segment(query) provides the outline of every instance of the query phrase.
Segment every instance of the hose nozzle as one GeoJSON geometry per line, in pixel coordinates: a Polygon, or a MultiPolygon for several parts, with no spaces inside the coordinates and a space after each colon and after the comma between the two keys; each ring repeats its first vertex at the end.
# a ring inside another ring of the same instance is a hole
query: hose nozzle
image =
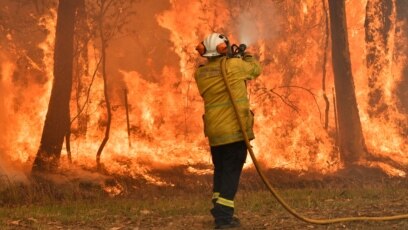
{"type": "Polygon", "coordinates": [[[245,51],[247,47],[246,44],[240,44],[238,48],[239,53],[242,57],[243,56],[245,51]]]}
{"type": "Polygon", "coordinates": [[[246,44],[240,44],[239,47],[240,52],[244,52],[245,51],[247,47],[246,44]]]}

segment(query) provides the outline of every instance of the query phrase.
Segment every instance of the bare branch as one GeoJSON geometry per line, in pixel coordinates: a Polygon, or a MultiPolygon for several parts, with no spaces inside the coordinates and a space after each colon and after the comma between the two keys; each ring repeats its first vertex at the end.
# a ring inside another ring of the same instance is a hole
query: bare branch
{"type": "Polygon", "coordinates": [[[320,107],[319,106],[315,95],[311,90],[300,86],[288,85],[286,86],[281,86],[276,88],[294,88],[301,89],[307,92],[312,95],[313,99],[314,99],[315,103],[317,106],[319,113],[320,122],[322,120],[322,116],[320,107]]]}
{"type": "Polygon", "coordinates": [[[71,120],[71,124],[77,119],[84,110],[89,101],[90,93],[92,86],[101,62],[102,61],[102,57],[101,57],[98,62],[94,72],[92,76],[91,82],[88,88],[87,93],[86,99],[83,105],[79,111],[78,112],[76,116],[71,120]]]}
{"type": "Polygon", "coordinates": [[[284,103],[290,107],[296,112],[299,114],[299,108],[292,103],[294,102],[291,102],[288,98],[281,95],[277,93],[272,89],[268,91],[275,95],[279,97],[283,103],[284,103]]]}

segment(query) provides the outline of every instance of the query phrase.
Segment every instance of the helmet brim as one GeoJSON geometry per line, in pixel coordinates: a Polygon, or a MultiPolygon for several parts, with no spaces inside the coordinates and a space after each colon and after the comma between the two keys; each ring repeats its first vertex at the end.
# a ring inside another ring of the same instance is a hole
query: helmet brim
{"type": "Polygon", "coordinates": [[[201,56],[207,57],[211,57],[222,56],[222,54],[220,54],[217,52],[208,52],[210,53],[206,53],[201,56]]]}

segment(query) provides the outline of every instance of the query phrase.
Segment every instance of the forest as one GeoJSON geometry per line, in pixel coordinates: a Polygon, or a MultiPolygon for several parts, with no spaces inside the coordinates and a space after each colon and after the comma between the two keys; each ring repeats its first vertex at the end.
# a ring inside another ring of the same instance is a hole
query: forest
{"type": "MultiPolygon", "coordinates": [[[[267,176],[289,202],[303,213],[317,217],[326,214],[331,217],[393,215],[408,212],[406,196],[408,161],[408,0],[194,0],[0,0],[0,172],[0,229],[30,228],[49,229],[61,228],[100,229],[189,229],[208,229],[210,224],[205,199],[211,195],[212,165],[208,142],[203,132],[203,102],[196,85],[194,75],[198,67],[207,61],[194,50],[205,36],[213,32],[225,34],[236,44],[246,44],[249,52],[259,60],[263,70],[261,76],[247,85],[251,108],[255,115],[253,149],[267,176]],[[36,209],[50,205],[53,212],[76,212],[76,217],[50,217],[36,209]],[[168,197],[181,203],[184,198],[192,204],[179,206],[163,201],[168,197]],[[82,218],[71,204],[86,205],[82,218]],[[33,207],[27,213],[19,210],[26,205],[33,207]],[[88,200],[105,203],[98,206],[88,200]]],[[[237,200],[244,200],[239,212],[244,218],[244,229],[316,228],[289,217],[270,196],[264,203],[262,197],[269,197],[248,156],[237,200]]],[[[369,228],[377,225],[364,223],[336,224],[336,228],[369,228]]],[[[380,224],[381,229],[408,227],[407,221],[380,224]]]]}

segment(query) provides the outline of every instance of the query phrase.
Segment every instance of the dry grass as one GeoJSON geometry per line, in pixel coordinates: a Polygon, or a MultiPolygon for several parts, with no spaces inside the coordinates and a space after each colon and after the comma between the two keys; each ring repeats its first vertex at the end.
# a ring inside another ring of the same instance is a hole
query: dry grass
{"type": "MultiPolygon", "coordinates": [[[[147,184],[142,181],[133,181],[129,178],[115,177],[115,183],[110,179],[104,182],[111,184],[119,183],[126,191],[115,197],[111,197],[105,192],[100,184],[81,181],[72,181],[62,184],[56,184],[47,180],[37,180],[29,185],[17,185],[9,182],[0,192],[0,229],[163,229],[212,229],[212,220],[208,210],[211,208],[210,198],[211,194],[211,177],[186,175],[176,170],[179,173],[169,174],[168,180],[174,183],[174,187],[161,187],[147,184]]],[[[321,180],[282,182],[279,189],[283,197],[298,211],[307,216],[316,218],[329,217],[359,216],[366,215],[370,216],[400,214],[408,211],[408,187],[405,179],[392,179],[382,178],[370,182],[353,179],[331,179],[321,180]]],[[[243,229],[408,229],[408,221],[399,221],[374,223],[370,222],[349,223],[323,226],[318,226],[304,223],[297,220],[284,211],[262,186],[255,174],[247,171],[243,177],[241,187],[236,199],[237,213],[243,224],[243,229]]],[[[165,172],[151,172],[156,175],[165,175],[165,172]]],[[[275,178],[281,176],[273,172],[275,178]]]]}

